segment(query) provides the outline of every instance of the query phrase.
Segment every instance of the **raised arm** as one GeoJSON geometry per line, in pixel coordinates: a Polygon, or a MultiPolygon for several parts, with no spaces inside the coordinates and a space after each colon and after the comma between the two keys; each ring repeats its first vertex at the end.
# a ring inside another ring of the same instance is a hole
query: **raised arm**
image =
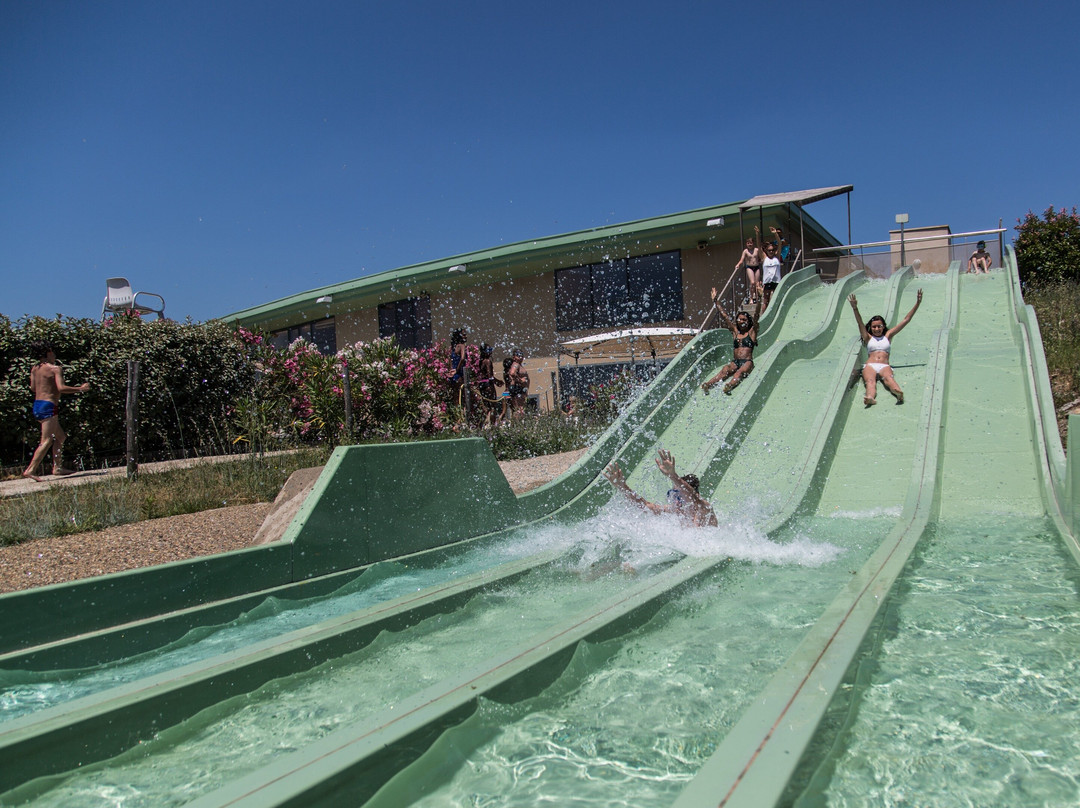
{"type": "Polygon", "coordinates": [[[664,509],[657,505],[646,500],[638,494],[630,489],[626,482],[622,471],[617,461],[613,461],[604,469],[603,474],[614,487],[622,491],[628,499],[636,505],[646,510],[656,513],[662,513],[664,509]]]}
{"type": "Polygon", "coordinates": [[[921,303],[923,292],[921,288],[917,292],[917,297],[915,305],[897,325],[887,331],[886,335],[890,338],[903,329],[910,321],[921,303]]]}
{"type": "Polygon", "coordinates": [[[698,492],[677,474],[674,458],[669,451],[661,449],[655,461],[658,467],[671,481],[674,487],[678,489],[681,494],[689,500],[700,506],[712,507],[703,499],[698,492]]]}
{"type": "Polygon", "coordinates": [[[711,296],[712,300],[722,324],[728,330],[734,332],[735,328],[734,324],[731,318],[721,305],[719,301],[719,295],[715,287],[713,287],[711,296]]]}
{"type": "Polygon", "coordinates": [[[865,343],[869,341],[870,336],[866,329],[865,324],[857,306],[857,300],[855,294],[851,293],[848,299],[852,307],[859,330],[861,340],[865,343]]]}

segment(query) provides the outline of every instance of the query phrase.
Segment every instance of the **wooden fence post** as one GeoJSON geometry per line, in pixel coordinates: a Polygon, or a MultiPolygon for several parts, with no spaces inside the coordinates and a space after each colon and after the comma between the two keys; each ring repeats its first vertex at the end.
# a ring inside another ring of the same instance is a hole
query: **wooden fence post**
{"type": "Polygon", "coordinates": [[[345,431],[349,446],[353,443],[353,419],[351,389],[351,378],[347,361],[344,366],[343,383],[344,402],[345,412],[345,431]]]}
{"type": "Polygon", "coordinates": [[[126,436],[127,478],[133,480],[138,476],[138,451],[137,434],[138,412],[138,384],[139,362],[129,360],[127,364],[128,378],[126,404],[126,436]]]}

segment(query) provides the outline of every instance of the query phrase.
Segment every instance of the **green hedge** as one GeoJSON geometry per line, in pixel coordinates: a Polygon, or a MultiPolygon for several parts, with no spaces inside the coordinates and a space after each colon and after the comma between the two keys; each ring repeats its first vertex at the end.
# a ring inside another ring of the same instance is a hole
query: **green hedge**
{"type": "Polygon", "coordinates": [[[67,465],[94,467],[122,460],[125,450],[125,410],[128,360],[139,360],[140,384],[138,435],[141,460],[225,451],[233,439],[231,423],[237,401],[250,395],[255,383],[255,364],[249,360],[248,348],[231,327],[222,322],[182,323],[163,320],[147,322],[131,317],[117,317],[102,324],[90,319],[34,317],[14,322],[0,315],[0,453],[4,467],[26,463],[40,439],[40,427],[30,413],[29,373],[35,361],[30,355],[29,344],[38,339],[52,343],[68,384],[91,383],[89,393],[63,396],[60,412],[61,423],[69,436],[64,453],[67,465]]]}

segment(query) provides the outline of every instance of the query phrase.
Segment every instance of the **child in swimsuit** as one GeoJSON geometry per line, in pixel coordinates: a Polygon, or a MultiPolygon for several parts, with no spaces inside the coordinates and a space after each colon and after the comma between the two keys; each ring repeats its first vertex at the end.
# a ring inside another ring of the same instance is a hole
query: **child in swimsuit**
{"type": "Polygon", "coordinates": [[[861,370],[865,386],[864,405],[868,407],[876,404],[876,389],[878,377],[894,396],[898,404],[904,403],[904,394],[895,379],[889,361],[889,356],[891,349],[891,338],[908,324],[921,303],[923,290],[918,289],[916,303],[900,323],[892,328],[888,328],[883,317],[879,315],[872,317],[865,325],[858,310],[856,297],[853,292],[849,297],[860,332],[860,336],[868,351],[868,359],[861,370]]]}
{"type": "MultiPolygon", "coordinates": [[[[751,303],[759,302],[760,298],[758,292],[762,280],[761,273],[764,256],[756,237],[746,239],[746,245],[736,266],[736,272],[741,266],[745,270],[749,287],[751,303]]],[[[755,236],[759,230],[755,225],[755,236]]]]}
{"type": "Polygon", "coordinates": [[[722,367],[716,375],[701,385],[706,396],[712,387],[723,381],[728,380],[723,389],[724,393],[730,395],[732,391],[753,369],[753,351],[757,344],[757,321],[761,313],[762,299],[759,292],[755,312],[753,316],[741,311],[733,320],[719,304],[717,290],[712,288],[712,299],[725,328],[731,331],[733,336],[733,360],[722,367]]]}

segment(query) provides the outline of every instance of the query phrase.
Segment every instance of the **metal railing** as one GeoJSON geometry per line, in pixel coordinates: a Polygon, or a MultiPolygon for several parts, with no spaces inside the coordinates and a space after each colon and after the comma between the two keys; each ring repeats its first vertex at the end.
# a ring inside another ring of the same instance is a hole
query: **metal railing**
{"type": "Polygon", "coordinates": [[[959,261],[962,272],[967,270],[979,242],[985,242],[985,250],[989,254],[991,268],[1001,268],[1005,228],[953,234],[949,233],[896,240],[818,248],[813,251],[820,273],[825,280],[834,280],[861,269],[871,277],[886,278],[903,266],[910,266],[918,273],[934,273],[945,272],[952,261],[959,261]]]}

